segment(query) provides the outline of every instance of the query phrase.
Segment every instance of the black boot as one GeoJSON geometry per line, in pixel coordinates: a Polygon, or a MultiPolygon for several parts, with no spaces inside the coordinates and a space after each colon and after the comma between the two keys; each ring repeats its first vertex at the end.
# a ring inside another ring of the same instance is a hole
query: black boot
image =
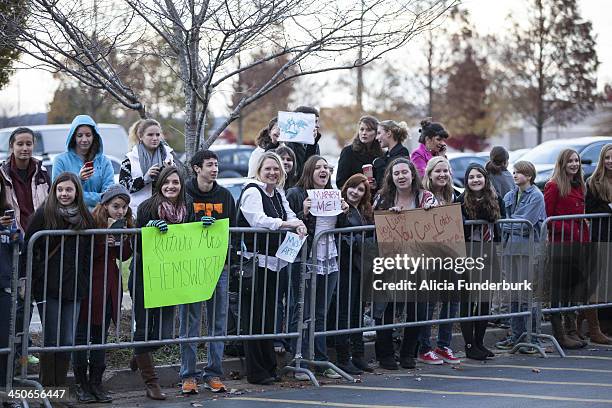
{"type": "Polygon", "coordinates": [[[96,398],[94,396],[91,392],[89,384],[87,377],[87,366],[74,366],[73,368],[75,380],[75,391],[78,401],[82,403],[89,403],[96,402],[96,398]]]}
{"type": "Polygon", "coordinates": [[[352,360],[354,366],[366,372],[374,372],[374,370],[368,363],[362,355],[353,355],[352,360]]]}
{"type": "Polygon", "coordinates": [[[102,386],[102,378],[106,367],[102,366],[98,367],[90,366],[90,388],[91,392],[97,401],[103,403],[112,402],[112,398],[102,386]]]}
{"type": "Polygon", "coordinates": [[[486,357],[495,357],[495,354],[490,350],[484,346],[484,338],[486,330],[488,323],[487,321],[475,321],[474,324],[474,342],[475,346],[486,354],[486,357]]]}
{"type": "Polygon", "coordinates": [[[474,340],[474,322],[461,322],[460,325],[462,334],[464,338],[465,344],[465,349],[466,357],[472,359],[483,361],[487,359],[487,354],[482,350],[475,345],[474,340]]]}

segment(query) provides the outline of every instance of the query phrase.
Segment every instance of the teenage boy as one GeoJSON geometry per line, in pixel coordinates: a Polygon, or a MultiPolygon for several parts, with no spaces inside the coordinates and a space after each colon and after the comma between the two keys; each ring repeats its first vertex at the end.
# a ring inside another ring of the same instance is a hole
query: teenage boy
{"type": "MultiPolygon", "coordinates": [[[[204,216],[212,217],[211,222],[215,219],[229,218],[230,226],[235,224],[236,215],[235,202],[230,192],[216,182],[218,171],[218,157],[214,152],[207,150],[198,151],[191,159],[190,164],[195,174],[187,183],[186,191],[193,201],[193,207],[197,220],[204,216]]],[[[228,297],[228,270],[224,268],[211,299],[205,302],[198,302],[179,306],[180,330],[180,338],[200,337],[201,323],[202,303],[206,305],[208,332],[209,336],[224,336],[226,328],[228,297]]],[[[222,363],[224,345],[222,341],[208,342],[207,365],[202,376],[205,388],[216,393],[226,391],[226,386],[220,381],[223,374],[222,363]]],[[[180,374],[182,381],[182,394],[188,394],[197,393],[197,378],[201,373],[196,370],[197,354],[197,343],[182,343],[180,347],[181,355],[181,365],[180,374]]]]}
{"type": "MultiPolygon", "coordinates": [[[[534,184],[536,173],[535,165],[526,161],[515,162],[513,177],[516,186],[504,196],[504,203],[507,219],[524,219],[530,221],[533,226],[534,242],[537,246],[540,241],[540,230],[546,216],[544,197],[542,193],[534,184]]],[[[510,275],[511,282],[521,282],[525,279],[531,282],[532,278],[529,274],[529,232],[527,224],[520,224],[502,223],[503,259],[506,273],[510,275]]],[[[512,335],[505,340],[497,343],[495,347],[505,350],[511,350],[519,338],[526,330],[527,316],[511,317],[512,335]]],[[[528,311],[527,293],[518,292],[511,304],[511,312],[528,311]]],[[[534,353],[534,349],[521,348],[519,351],[523,353],[534,353]]]]}

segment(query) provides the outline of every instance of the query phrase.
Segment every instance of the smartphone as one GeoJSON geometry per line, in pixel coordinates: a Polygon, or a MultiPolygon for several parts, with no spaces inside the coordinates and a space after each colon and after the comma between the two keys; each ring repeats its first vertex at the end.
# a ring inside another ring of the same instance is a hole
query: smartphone
{"type": "Polygon", "coordinates": [[[84,163],[84,167],[88,169],[93,169],[94,166],[93,161],[89,161],[84,163]]]}
{"type": "MultiPolygon", "coordinates": [[[[125,219],[121,219],[117,220],[108,227],[111,229],[122,229],[126,227],[126,223],[125,219]]],[[[115,240],[115,246],[119,246],[120,245],[121,235],[113,235],[113,236],[115,240]]]]}
{"type": "Polygon", "coordinates": [[[11,217],[9,218],[14,219],[15,213],[16,212],[12,209],[7,209],[9,210],[5,210],[4,215],[6,217],[11,217]]]}

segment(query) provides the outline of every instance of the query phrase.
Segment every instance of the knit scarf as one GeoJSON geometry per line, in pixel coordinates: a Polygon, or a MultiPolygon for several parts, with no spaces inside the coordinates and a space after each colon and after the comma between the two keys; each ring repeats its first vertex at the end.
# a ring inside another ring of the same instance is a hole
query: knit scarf
{"type": "Polygon", "coordinates": [[[143,176],[147,174],[148,170],[154,165],[159,165],[161,168],[164,158],[165,160],[166,152],[162,142],[152,155],[148,150],[141,141],[138,145],[138,155],[141,169],[143,176]]]}
{"type": "Polygon", "coordinates": [[[66,222],[72,226],[79,224],[82,218],[79,212],[79,209],[77,205],[73,203],[72,205],[66,206],[59,206],[57,210],[60,215],[66,222]]]}
{"type": "Polygon", "coordinates": [[[170,201],[164,200],[161,204],[159,210],[159,214],[160,218],[168,222],[173,224],[182,223],[186,215],[186,208],[184,204],[178,207],[171,203],[170,201]]]}

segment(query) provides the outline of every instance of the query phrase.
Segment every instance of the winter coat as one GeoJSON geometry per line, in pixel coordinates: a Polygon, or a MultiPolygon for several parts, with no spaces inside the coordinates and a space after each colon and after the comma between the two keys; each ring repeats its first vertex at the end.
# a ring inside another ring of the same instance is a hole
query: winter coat
{"type": "Polygon", "coordinates": [[[424,177],[425,172],[428,161],[435,156],[426,148],[426,144],[420,143],[418,148],[412,153],[410,158],[417,170],[421,178],[424,177]]]}
{"type": "Polygon", "coordinates": [[[387,167],[395,158],[400,157],[404,157],[410,160],[410,153],[408,149],[400,143],[399,143],[391,149],[386,152],[384,156],[376,159],[372,162],[373,166],[374,174],[378,188],[382,187],[384,174],[387,167]]]}
{"type": "MultiPolygon", "coordinates": [[[[112,310],[111,318],[117,324],[118,309],[120,310],[122,299],[123,289],[122,285],[121,272],[116,261],[124,262],[132,256],[132,247],[133,237],[125,235],[121,251],[119,246],[108,246],[108,251],[106,248],[106,235],[98,235],[95,237],[91,295],[91,324],[101,326],[104,324],[104,303],[106,298],[106,310],[112,310]],[[104,280],[105,275],[105,263],[106,265],[106,285],[104,280]]],[[[88,292],[81,302],[80,315],[80,321],[86,323],[88,318],[90,298],[88,292]]]]}
{"type": "MultiPolygon", "coordinates": [[[[135,145],[130,152],[126,153],[126,158],[122,161],[119,179],[119,183],[126,187],[130,193],[130,206],[133,214],[137,214],[138,207],[142,202],[151,197],[152,193],[153,179],[146,182],[142,173],[138,151],[138,145],[135,145]]],[[[174,166],[175,162],[173,155],[173,149],[164,143],[160,145],[165,149],[166,155],[164,161],[165,165],[174,166]]]]}
{"type": "MultiPolygon", "coordinates": [[[[91,241],[91,236],[86,235],[74,236],[65,236],[63,243],[63,252],[61,245],[61,237],[49,237],[48,252],[48,261],[46,250],[46,238],[42,237],[36,240],[33,248],[32,259],[32,292],[35,300],[39,302],[44,300],[45,270],[46,268],[46,297],[60,299],[60,287],[62,300],[78,301],[88,294],[89,286],[91,241]]],[[[36,211],[25,234],[25,249],[31,238],[36,232],[46,230],[44,218],[44,206],[40,206],[36,211]]],[[[21,263],[23,267],[20,274],[25,275],[25,270],[27,251],[23,251],[21,263]]],[[[70,229],[67,223],[62,229],[70,229]]]]}
{"type": "MultiPolygon", "coordinates": [[[[589,183],[587,181],[587,189],[585,201],[586,203],[586,213],[589,214],[603,213],[608,214],[612,214],[612,209],[607,201],[601,198],[594,190],[589,187],[589,183]]],[[[596,218],[591,220],[591,241],[596,242],[609,242],[612,240],[609,234],[610,228],[610,218],[596,218]]]]}
{"type": "Polygon", "coordinates": [[[350,145],[343,148],[338,161],[336,177],[336,185],[338,189],[341,189],[349,178],[354,175],[363,173],[362,166],[366,164],[371,164],[378,156],[371,154],[373,153],[358,152],[354,151],[353,146],[350,145]]]}
{"type": "MultiPolygon", "coordinates": [[[[535,244],[540,242],[540,231],[543,223],[546,218],[544,199],[542,192],[533,184],[521,194],[519,202],[517,204],[517,197],[519,190],[518,185],[506,194],[503,201],[507,219],[522,219],[530,221],[534,228],[533,239],[535,244]]],[[[504,248],[504,254],[509,255],[529,255],[529,242],[530,228],[524,223],[517,224],[507,223],[501,223],[501,230],[503,235],[502,240],[504,248]]]]}
{"type": "Polygon", "coordinates": [[[86,115],[78,115],[73,121],[66,140],[66,147],[67,151],[55,157],[53,162],[52,177],[54,181],[61,172],[71,172],[79,176],[80,171],[84,164],[83,160],[73,149],[69,147],[70,142],[75,136],[76,129],[80,126],[87,125],[93,129],[94,138],[98,140],[100,147],[93,160],[94,170],[94,174],[86,181],[81,181],[84,192],[84,200],[87,206],[91,208],[95,207],[99,203],[102,194],[108,187],[114,183],[114,173],[112,165],[109,159],[103,154],[103,142],[96,124],[92,118],[86,115]]]}
{"type": "Polygon", "coordinates": [[[490,173],[490,177],[491,183],[495,189],[499,197],[504,197],[509,192],[514,189],[515,185],[513,176],[508,170],[504,170],[499,174],[494,174],[490,173]]]}
{"type": "Polygon", "coordinates": [[[318,143],[321,137],[321,133],[317,133],[314,144],[312,145],[294,142],[290,142],[286,143],[287,147],[291,148],[296,156],[296,160],[294,164],[294,169],[295,173],[299,177],[303,172],[304,165],[308,158],[314,155],[319,155],[320,151],[318,143]]]}
{"type": "MultiPolygon", "coordinates": [[[[51,182],[47,170],[42,164],[42,162],[34,158],[30,158],[29,183],[31,187],[31,204],[33,208],[30,218],[38,208],[43,204],[49,193],[51,182]]],[[[2,163],[0,167],[0,176],[4,180],[4,184],[6,188],[6,194],[7,200],[11,208],[15,210],[15,218],[17,222],[17,226],[19,230],[24,231],[28,228],[29,220],[22,220],[22,209],[26,204],[20,201],[17,195],[11,175],[11,160],[2,163]]]]}
{"type": "Polygon", "coordinates": [[[4,229],[0,225],[0,231],[4,232],[0,236],[0,259],[4,260],[0,264],[0,290],[4,290],[6,288],[11,288],[13,273],[13,258],[15,246],[20,244],[22,240],[21,234],[14,228],[4,229]],[[13,234],[18,234],[18,239],[13,239],[13,234]]]}
{"type": "MultiPolygon", "coordinates": [[[[585,214],[585,193],[580,185],[573,186],[566,197],[561,197],[559,191],[558,187],[555,181],[551,180],[546,183],[544,190],[544,196],[546,208],[546,213],[548,217],[567,215],[585,214]]],[[[550,222],[547,227],[550,240],[554,242],[590,242],[589,229],[587,221],[575,219],[577,220],[560,220],[550,222]]]]}

